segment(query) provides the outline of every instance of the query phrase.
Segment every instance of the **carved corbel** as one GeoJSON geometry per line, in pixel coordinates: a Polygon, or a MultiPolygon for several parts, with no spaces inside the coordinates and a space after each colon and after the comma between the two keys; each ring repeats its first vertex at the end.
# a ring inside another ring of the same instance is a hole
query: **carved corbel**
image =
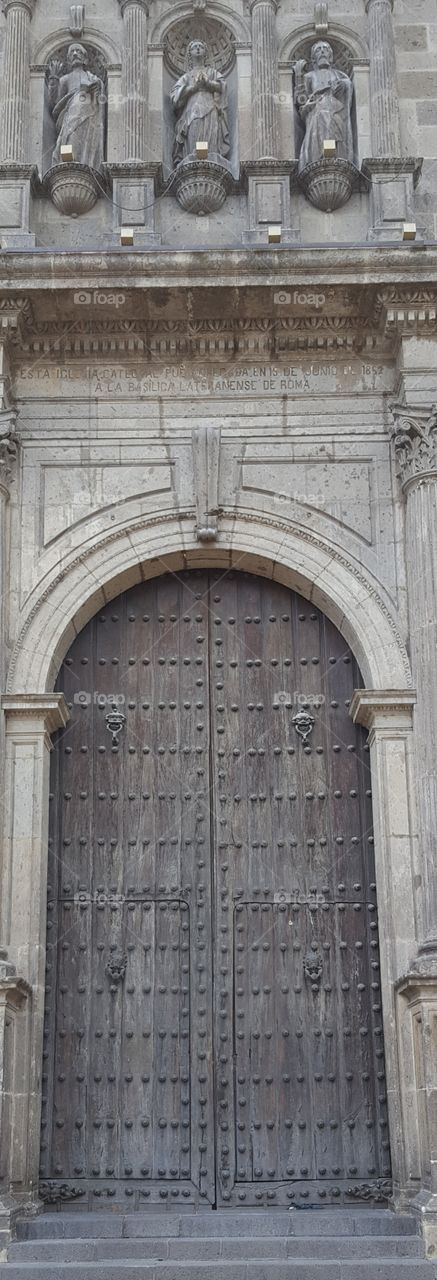
{"type": "Polygon", "coordinates": [[[395,424],[392,436],[397,463],[398,474],[404,491],[413,482],[433,478],[437,480],[437,404],[432,405],[431,410],[419,409],[410,410],[405,406],[392,403],[391,408],[395,424]]]}
{"type": "Polygon", "coordinates": [[[72,37],[81,38],[83,34],[85,22],[85,4],[72,4],[70,10],[70,24],[69,29],[72,37]]]}
{"type": "Polygon", "coordinates": [[[214,425],[209,425],[205,427],[197,427],[193,429],[192,440],[193,470],[197,517],[196,530],[196,536],[199,541],[206,542],[214,541],[218,534],[219,496],[219,479],[221,436],[221,427],[214,425]]]}
{"type": "Polygon", "coordinates": [[[314,8],[314,26],[317,37],[327,36],[329,24],[328,17],[328,5],[325,0],[316,0],[314,8]]]}

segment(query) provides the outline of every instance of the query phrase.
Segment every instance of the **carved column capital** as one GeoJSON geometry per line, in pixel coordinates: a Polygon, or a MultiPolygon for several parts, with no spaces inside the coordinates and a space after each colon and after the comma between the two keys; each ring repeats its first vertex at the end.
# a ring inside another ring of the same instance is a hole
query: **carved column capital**
{"type": "Polygon", "coordinates": [[[10,11],[24,9],[30,18],[32,18],[35,10],[37,0],[1,0],[1,5],[3,13],[7,16],[10,11]]]}
{"type": "Polygon", "coordinates": [[[261,5],[267,6],[273,10],[276,15],[279,8],[279,0],[248,0],[248,5],[249,13],[251,14],[256,6],[261,5]]]}
{"type": "Polygon", "coordinates": [[[405,493],[414,485],[428,479],[437,480],[437,404],[433,404],[430,411],[420,409],[411,411],[405,406],[395,404],[390,406],[395,424],[392,436],[398,467],[398,473],[405,493]]]}
{"type": "Polygon", "coordinates": [[[365,10],[368,14],[369,9],[373,6],[378,4],[389,8],[393,11],[394,0],[365,0],[365,10]]]}
{"type": "Polygon", "coordinates": [[[142,10],[148,17],[150,6],[150,0],[118,0],[122,16],[124,16],[126,10],[133,7],[142,10]]]}

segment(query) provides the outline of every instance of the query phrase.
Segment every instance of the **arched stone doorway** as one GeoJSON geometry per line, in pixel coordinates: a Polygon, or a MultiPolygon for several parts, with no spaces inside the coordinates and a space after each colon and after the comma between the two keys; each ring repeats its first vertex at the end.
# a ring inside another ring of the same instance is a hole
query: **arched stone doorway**
{"type": "Polygon", "coordinates": [[[230,1205],[337,1204],[384,1192],[390,1169],[386,1107],[369,769],[365,738],[348,714],[353,691],[362,681],[354,658],[339,631],[318,609],[284,585],[243,573],[217,570],[174,573],[136,586],[104,607],[82,630],[66,657],[57,682],[71,705],[71,720],[54,751],[49,886],[44,1101],[41,1175],[47,1199],[60,1193],[85,1206],[103,1203],[140,1206],[157,1201],[230,1205]]]}

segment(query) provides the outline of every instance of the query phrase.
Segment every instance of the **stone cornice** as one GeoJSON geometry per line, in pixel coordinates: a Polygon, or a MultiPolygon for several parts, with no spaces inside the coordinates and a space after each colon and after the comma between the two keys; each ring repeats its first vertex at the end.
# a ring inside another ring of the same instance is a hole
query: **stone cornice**
{"type": "Polygon", "coordinates": [[[385,690],[359,689],[354,691],[349,710],[350,715],[354,723],[360,723],[370,730],[381,729],[400,729],[404,731],[411,728],[413,708],[417,700],[415,691],[410,689],[392,690],[385,690]]]}
{"type": "Polygon", "coordinates": [[[1,705],[7,720],[32,721],[42,721],[46,731],[49,735],[61,728],[65,728],[69,718],[69,712],[63,694],[13,694],[4,694],[1,700],[1,705]]]}
{"type": "Polygon", "coordinates": [[[424,408],[410,409],[406,406],[394,404],[390,406],[394,418],[395,426],[392,436],[396,457],[399,477],[404,491],[408,491],[412,487],[427,480],[437,481],[437,403],[428,410],[424,408]]]}

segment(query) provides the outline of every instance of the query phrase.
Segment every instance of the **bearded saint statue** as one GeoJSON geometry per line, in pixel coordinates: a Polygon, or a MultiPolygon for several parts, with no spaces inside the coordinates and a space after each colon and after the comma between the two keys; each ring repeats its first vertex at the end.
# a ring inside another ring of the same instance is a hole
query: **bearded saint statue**
{"type": "Polygon", "coordinates": [[[294,66],[295,94],[295,105],[305,129],[305,133],[299,157],[299,171],[323,158],[323,140],[334,139],[337,143],[337,157],[353,161],[354,153],[351,114],[353,87],[349,76],[332,65],[334,57],[331,45],[325,41],[318,41],[311,49],[311,69],[305,74],[306,60],[299,60],[294,66]]]}
{"type": "Polygon", "coordinates": [[[64,74],[63,64],[57,61],[52,62],[49,67],[48,85],[50,110],[57,130],[57,140],[52,159],[53,166],[59,164],[61,159],[61,146],[72,145],[74,160],[95,170],[100,170],[104,157],[104,88],[102,80],[87,69],[88,53],[82,44],[75,42],[68,48],[67,61],[68,71],[64,74]]]}

